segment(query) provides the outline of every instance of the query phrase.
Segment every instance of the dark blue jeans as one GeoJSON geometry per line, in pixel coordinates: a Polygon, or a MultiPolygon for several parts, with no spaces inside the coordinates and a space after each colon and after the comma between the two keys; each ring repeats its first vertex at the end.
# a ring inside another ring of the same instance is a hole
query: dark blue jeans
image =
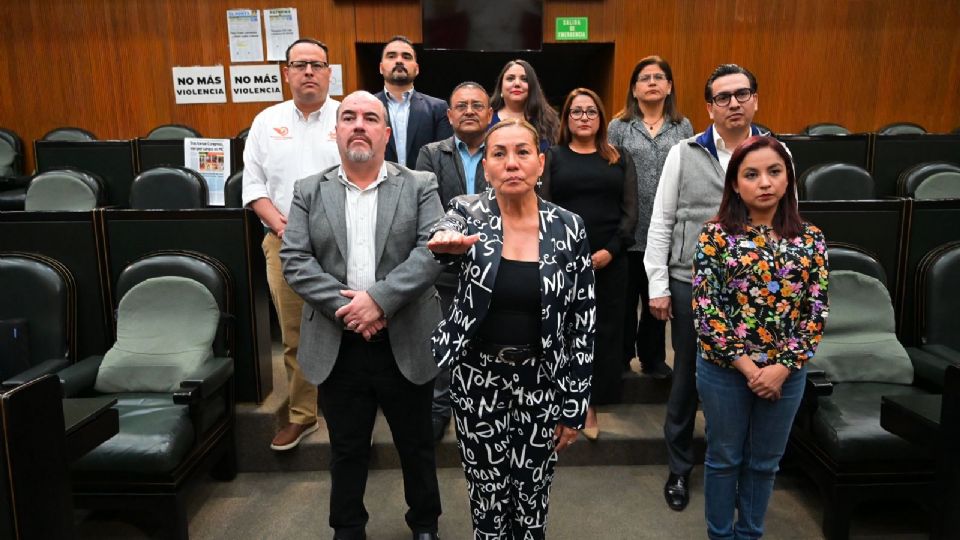
{"type": "Polygon", "coordinates": [[[780,400],[772,401],[758,397],[749,388],[743,375],[736,369],[724,368],[702,359],[698,354],[696,371],[697,385],[706,422],[705,495],[705,510],[709,539],[733,539],[760,538],[763,534],[764,517],[793,421],[802,397],[806,372],[805,368],[791,374],[784,382],[780,400]],[[734,510],[738,509],[738,519],[734,525],[734,510]]]}

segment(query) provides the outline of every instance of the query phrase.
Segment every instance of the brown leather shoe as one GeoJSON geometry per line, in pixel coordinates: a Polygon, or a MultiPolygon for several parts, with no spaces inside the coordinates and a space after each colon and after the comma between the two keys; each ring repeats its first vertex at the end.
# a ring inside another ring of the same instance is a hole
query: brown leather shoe
{"type": "Polygon", "coordinates": [[[319,427],[318,421],[311,424],[304,424],[290,423],[279,430],[272,441],[270,447],[272,450],[279,451],[289,450],[297,446],[303,438],[316,431],[319,427]]]}

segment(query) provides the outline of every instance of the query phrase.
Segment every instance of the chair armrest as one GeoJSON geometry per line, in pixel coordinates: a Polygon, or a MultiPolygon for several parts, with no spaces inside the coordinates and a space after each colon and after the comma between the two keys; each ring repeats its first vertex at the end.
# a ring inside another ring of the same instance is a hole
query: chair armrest
{"type": "Polygon", "coordinates": [[[80,394],[85,390],[92,389],[95,384],[98,371],[104,356],[91,356],[83,360],[61,370],[57,374],[60,379],[63,389],[64,397],[72,397],[80,394]]]}
{"type": "Polygon", "coordinates": [[[181,382],[179,390],[174,393],[173,400],[175,404],[189,405],[210,397],[226,384],[233,375],[234,370],[232,358],[217,357],[205,363],[192,378],[181,382]]]}
{"type": "Polygon", "coordinates": [[[818,397],[832,395],[833,386],[832,382],[827,379],[824,370],[808,369],[805,385],[805,393],[818,397]]]}
{"type": "Polygon", "coordinates": [[[65,359],[50,359],[40,363],[9,378],[2,383],[3,389],[11,389],[47,374],[52,374],[68,366],[69,362],[65,359]]]}
{"type": "Polygon", "coordinates": [[[927,345],[919,349],[907,347],[906,350],[914,367],[915,373],[915,383],[925,386],[935,390],[942,391],[944,384],[944,378],[947,367],[952,364],[960,365],[960,352],[942,345],[927,345]]]}

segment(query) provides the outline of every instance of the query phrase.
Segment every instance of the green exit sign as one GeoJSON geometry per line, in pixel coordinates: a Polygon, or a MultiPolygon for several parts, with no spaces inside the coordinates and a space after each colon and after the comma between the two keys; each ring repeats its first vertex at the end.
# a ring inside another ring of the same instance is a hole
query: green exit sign
{"type": "Polygon", "coordinates": [[[589,36],[588,31],[588,17],[556,17],[555,39],[558,41],[583,41],[588,40],[589,36]]]}

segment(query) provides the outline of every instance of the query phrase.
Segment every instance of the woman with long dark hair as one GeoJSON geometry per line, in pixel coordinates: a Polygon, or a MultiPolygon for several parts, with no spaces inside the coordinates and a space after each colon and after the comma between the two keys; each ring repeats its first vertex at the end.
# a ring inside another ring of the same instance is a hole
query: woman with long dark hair
{"type": "Polygon", "coordinates": [[[794,168],[789,153],[775,138],[767,136],[751,136],[735,149],[727,169],[724,190],[718,215],[703,227],[694,259],[693,308],[699,343],[696,376],[706,422],[705,511],[709,538],[759,538],[763,533],[763,522],[779,464],[803,393],[806,362],[813,357],[821,338],[827,310],[828,273],[825,237],[817,227],[803,221],[797,209],[794,168]]]}
{"type": "Polygon", "coordinates": [[[560,119],[546,99],[535,71],[531,65],[524,60],[517,59],[507,62],[497,78],[491,98],[490,104],[493,111],[490,127],[505,119],[524,119],[535,127],[540,134],[540,150],[545,151],[558,140],[560,119]]]}
{"type": "Polygon", "coordinates": [[[578,88],[570,92],[563,105],[560,143],[548,151],[541,187],[541,194],[544,198],[581,216],[585,224],[596,278],[597,334],[595,345],[591,403],[583,432],[588,439],[595,439],[600,435],[595,406],[620,402],[622,374],[621,361],[626,284],[629,275],[625,251],[634,241],[637,202],[635,169],[630,154],[619,150],[608,142],[606,114],[599,96],[590,89],[578,88]]]}
{"type": "Polygon", "coordinates": [[[649,56],[639,60],[631,75],[624,107],[609,124],[609,142],[624,149],[633,158],[638,186],[638,218],[634,233],[635,243],[627,250],[628,272],[623,347],[623,368],[627,370],[633,357],[638,356],[643,373],[658,379],[668,378],[672,372],[665,362],[665,322],[654,317],[649,308],[649,293],[646,272],[643,261],[653,204],[666,157],[671,147],[694,134],[691,122],[679,113],[677,106],[677,94],[670,65],[660,56],[649,56]],[[638,319],[638,304],[641,313],[638,319]]]}

